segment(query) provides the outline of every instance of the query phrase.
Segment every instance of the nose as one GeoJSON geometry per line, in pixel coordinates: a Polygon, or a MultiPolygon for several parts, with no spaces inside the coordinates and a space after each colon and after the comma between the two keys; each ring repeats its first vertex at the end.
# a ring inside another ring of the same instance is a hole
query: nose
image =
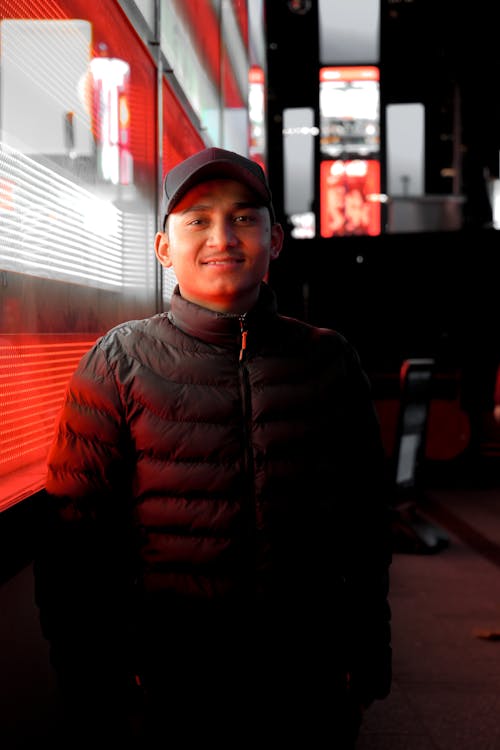
{"type": "Polygon", "coordinates": [[[209,244],[214,247],[219,247],[224,248],[228,246],[235,246],[238,241],[233,223],[228,219],[221,218],[221,219],[214,220],[211,226],[209,238],[209,244]]]}

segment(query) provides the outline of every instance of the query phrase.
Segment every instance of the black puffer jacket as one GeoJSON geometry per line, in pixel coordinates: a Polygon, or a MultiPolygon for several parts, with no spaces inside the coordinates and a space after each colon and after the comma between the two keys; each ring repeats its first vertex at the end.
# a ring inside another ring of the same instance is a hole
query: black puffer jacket
{"type": "Polygon", "coordinates": [[[44,632],[63,661],[75,631],[98,632],[105,652],[106,630],[130,634],[140,618],[148,639],[160,611],[171,624],[181,613],[238,608],[262,612],[271,609],[295,623],[321,621],[327,637],[345,639],[337,645],[345,666],[356,678],[367,701],[388,694],[390,679],[390,634],[387,598],[390,556],[382,444],[366,378],[354,350],[340,334],[277,315],[273,292],[263,283],[258,305],[242,317],[213,313],[186,301],[175,291],[169,312],[119,325],[101,338],[82,360],[71,381],[48,466],[46,490],[52,530],[37,568],[37,595],[44,632]],[[103,612],[112,613],[116,624],[104,625],[103,612]]]}

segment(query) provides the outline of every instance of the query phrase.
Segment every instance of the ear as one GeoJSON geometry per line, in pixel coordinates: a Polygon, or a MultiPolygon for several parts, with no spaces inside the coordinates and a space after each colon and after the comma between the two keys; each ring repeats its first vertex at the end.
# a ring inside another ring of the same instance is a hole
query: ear
{"type": "Polygon", "coordinates": [[[280,223],[274,223],[271,228],[270,256],[271,260],[277,259],[279,255],[283,246],[284,238],[284,231],[280,223]]]}
{"type": "Polygon", "coordinates": [[[166,268],[172,267],[172,264],[169,253],[169,245],[168,236],[166,232],[158,232],[155,237],[154,245],[155,251],[156,256],[161,265],[162,265],[166,268]]]}

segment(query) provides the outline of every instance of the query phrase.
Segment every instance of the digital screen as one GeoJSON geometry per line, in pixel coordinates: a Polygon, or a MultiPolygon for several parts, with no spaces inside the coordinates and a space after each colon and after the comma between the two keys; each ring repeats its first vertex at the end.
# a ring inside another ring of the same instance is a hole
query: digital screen
{"type": "Polygon", "coordinates": [[[345,159],[358,157],[369,158],[378,158],[380,147],[380,107],[379,74],[378,68],[371,66],[366,67],[350,66],[346,67],[328,67],[320,69],[320,150],[322,158],[340,158],[345,159]]]}
{"type": "Polygon", "coordinates": [[[380,205],[380,112],[379,69],[373,66],[322,67],[320,75],[320,233],[322,237],[357,235],[379,235],[381,230],[380,205]]]}
{"type": "Polygon", "coordinates": [[[339,160],[325,160],[320,163],[320,232],[322,237],[357,235],[380,235],[380,163],[376,160],[355,159],[347,161],[339,160]]]}

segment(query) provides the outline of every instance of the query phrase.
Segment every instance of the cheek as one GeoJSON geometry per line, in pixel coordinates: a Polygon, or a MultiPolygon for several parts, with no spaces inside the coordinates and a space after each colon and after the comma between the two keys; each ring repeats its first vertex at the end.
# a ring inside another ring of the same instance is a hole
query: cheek
{"type": "Polygon", "coordinates": [[[175,272],[181,274],[193,274],[194,272],[193,265],[196,265],[197,253],[191,249],[180,244],[178,244],[174,247],[170,247],[168,255],[167,262],[163,265],[167,268],[174,268],[175,272]]]}

